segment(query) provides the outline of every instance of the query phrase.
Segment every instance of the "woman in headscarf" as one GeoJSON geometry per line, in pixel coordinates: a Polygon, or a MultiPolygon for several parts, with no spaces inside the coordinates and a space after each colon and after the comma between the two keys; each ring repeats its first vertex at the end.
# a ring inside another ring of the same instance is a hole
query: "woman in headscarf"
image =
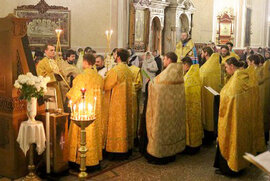
{"type": "Polygon", "coordinates": [[[155,62],[154,58],[150,52],[146,52],[144,58],[145,56],[145,58],[142,65],[143,84],[143,86],[142,91],[145,92],[145,88],[147,83],[149,79],[151,80],[155,77],[157,70],[158,72],[158,67],[156,61],[155,62]]]}

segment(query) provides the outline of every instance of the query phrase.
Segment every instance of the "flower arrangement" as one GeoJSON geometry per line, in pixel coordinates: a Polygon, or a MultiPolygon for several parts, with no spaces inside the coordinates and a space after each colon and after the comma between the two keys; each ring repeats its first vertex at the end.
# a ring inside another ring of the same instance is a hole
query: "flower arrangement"
{"type": "Polygon", "coordinates": [[[35,76],[31,73],[29,71],[26,75],[22,74],[23,75],[19,75],[18,79],[15,81],[14,86],[16,88],[20,90],[20,99],[24,99],[28,101],[30,101],[32,97],[39,98],[43,96],[47,91],[47,84],[50,80],[50,78],[48,77],[39,76],[35,76]]]}

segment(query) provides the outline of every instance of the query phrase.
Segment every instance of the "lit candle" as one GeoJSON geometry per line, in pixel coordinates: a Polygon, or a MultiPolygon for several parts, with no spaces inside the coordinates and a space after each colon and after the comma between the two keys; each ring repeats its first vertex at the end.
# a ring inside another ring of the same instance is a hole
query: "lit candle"
{"type": "Polygon", "coordinates": [[[72,112],[72,100],[69,101],[69,106],[71,110],[71,114],[72,112]]]}
{"type": "Polygon", "coordinates": [[[83,103],[80,103],[79,106],[79,120],[81,120],[83,113],[82,114],[83,107],[83,103]]]}
{"type": "Polygon", "coordinates": [[[88,110],[91,115],[92,112],[92,106],[89,102],[88,104],[88,110]]]}
{"type": "Polygon", "coordinates": [[[76,104],[74,104],[73,109],[74,113],[73,116],[76,120],[76,115],[77,117],[76,112],[76,104]]]}

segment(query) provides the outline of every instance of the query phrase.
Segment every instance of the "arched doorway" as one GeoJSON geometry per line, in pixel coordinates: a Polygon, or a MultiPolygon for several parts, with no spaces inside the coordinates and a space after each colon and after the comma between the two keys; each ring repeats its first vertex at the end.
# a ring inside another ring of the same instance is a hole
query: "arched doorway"
{"type": "Polygon", "coordinates": [[[158,50],[161,54],[162,46],[162,36],[161,23],[159,18],[158,17],[154,17],[156,18],[153,18],[151,29],[152,36],[152,40],[150,41],[152,41],[150,45],[151,45],[150,51],[158,50]]]}
{"type": "Polygon", "coordinates": [[[190,29],[189,28],[189,22],[188,18],[186,14],[181,14],[180,19],[181,27],[180,25],[181,29],[181,32],[185,32],[189,33],[190,29]]]}

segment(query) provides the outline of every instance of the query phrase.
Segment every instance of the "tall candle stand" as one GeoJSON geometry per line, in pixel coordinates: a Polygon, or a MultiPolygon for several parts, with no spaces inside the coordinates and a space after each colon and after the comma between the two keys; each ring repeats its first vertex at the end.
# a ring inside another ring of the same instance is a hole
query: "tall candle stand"
{"type": "Polygon", "coordinates": [[[113,30],[106,30],[105,35],[106,33],[107,47],[106,59],[105,64],[106,68],[106,72],[108,72],[109,66],[111,64],[110,60],[111,61],[110,53],[111,49],[110,51],[111,48],[110,48],[112,33],[113,35],[113,30]]]}
{"type": "Polygon", "coordinates": [[[86,146],[86,128],[95,121],[95,109],[96,99],[95,97],[94,106],[94,110],[93,107],[90,103],[86,107],[85,96],[86,89],[82,88],[84,89],[81,89],[82,96],[82,100],[79,106],[73,105],[75,106],[71,107],[71,119],[75,124],[81,128],[81,134],[80,147],[78,150],[80,153],[80,172],[78,175],[79,180],[86,180],[86,179],[88,175],[86,171],[86,154],[88,150],[86,146]]]}
{"type": "Polygon", "coordinates": [[[34,156],[34,144],[32,144],[34,143],[30,144],[29,157],[29,163],[28,167],[29,173],[23,180],[24,181],[38,181],[42,180],[35,174],[34,156]]]}

